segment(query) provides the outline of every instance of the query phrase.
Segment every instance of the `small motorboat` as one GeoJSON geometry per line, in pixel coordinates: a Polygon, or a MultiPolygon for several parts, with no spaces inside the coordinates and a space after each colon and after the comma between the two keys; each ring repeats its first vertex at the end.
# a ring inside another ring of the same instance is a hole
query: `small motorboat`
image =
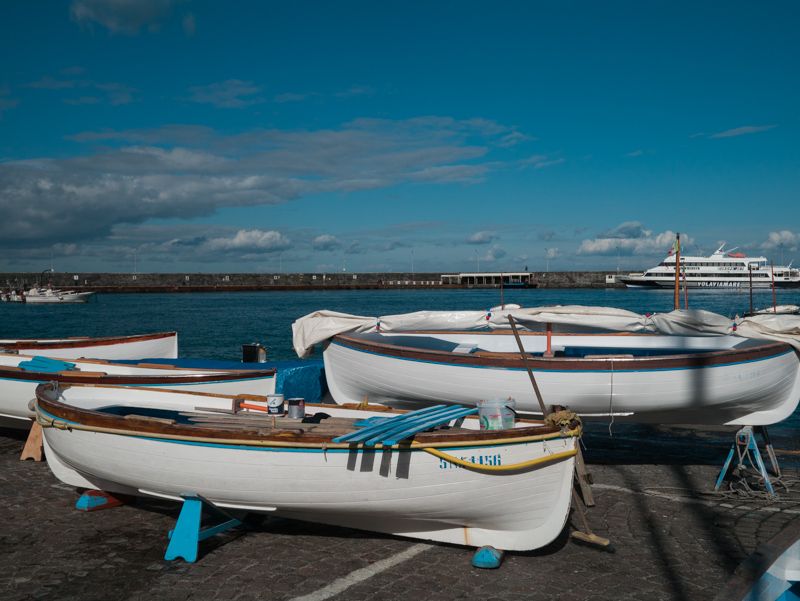
{"type": "Polygon", "coordinates": [[[65,359],[90,358],[120,360],[129,360],[151,358],[162,358],[173,359],[178,357],[178,332],[167,332],[151,334],[95,338],[81,337],[50,339],[0,339],[0,350],[7,352],[19,352],[25,354],[65,359]]]}
{"type": "Polygon", "coordinates": [[[78,292],[70,290],[63,291],[54,289],[48,286],[44,288],[39,287],[33,288],[26,292],[23,297],[23,302],[28,303],[86,303],[95,293],[92,291],[82,292],[78,292]]]}
{"type": "Polygon", "coordinates": [[[271,408],[263,401],[226,396],[104,386],[41,384],[36,391],[36,419],[43,429],[45,451],[51,471],[67,485],[116,493],[180,500],[187,494],[198,495],[220,508],[265,513],[289,518],[474,547],[489,545],[505,550],[533,550],[549,544],[564,529],[570,506],[579,422],[570,418],[558,425],[522,420],[509,429],[481,430],[474,409],[434,406],[410,413],[369,405],[313,405],[313,414],[297,420],[259,410],[271,408]]]}
{"type": "Polygon", "coordinates": [[[34,396],[37,384],[55,381],[62,387],[78,383],[161,388],[178,391],[206,392],[237,395],[242,394],[265,395],[274,393],[276,386],[276,369],[257,364],[246,364],[253,367],[230,367],[226,369],[206,369],[186,366],[187,361],[178,360],[175,364],[125,363],[101,360],[78,360],[66,361],[43,357],[0,353],[0,426],[27,429],[31,426],[29,402],[34,396]]]}

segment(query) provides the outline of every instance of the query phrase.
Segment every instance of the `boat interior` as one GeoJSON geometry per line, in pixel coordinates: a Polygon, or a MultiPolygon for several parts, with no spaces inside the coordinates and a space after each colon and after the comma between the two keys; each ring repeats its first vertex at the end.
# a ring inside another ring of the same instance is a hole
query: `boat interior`
{"type": "MultiPolygon", "coordinates": [[[[769,341],[728,336],[669,336],[650,334],[575,334],[553,333],[551,341],[551,349],[555,357],[576,358],[590,358],[600,355],[628,355],[632,357],[670,356],[752,348],[769,344],[769,341]]],[[[344,337],[418,350],[480,355],[485,354],[498,354],[519,355],[518,346],[510,331],[495,331],[491,332],[413,332],[348,334],[344,337]]],[[[542,357],[547,349],[547,337],[539,334],[525,334],[520,337],[526,352],[529,356],[542,357]]]]}

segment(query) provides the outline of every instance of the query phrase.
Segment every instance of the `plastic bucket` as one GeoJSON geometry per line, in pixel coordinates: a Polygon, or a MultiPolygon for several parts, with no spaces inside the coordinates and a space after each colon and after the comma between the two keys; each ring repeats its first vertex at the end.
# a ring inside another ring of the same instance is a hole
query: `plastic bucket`
{"type": "Polygon", "coordinates": [[[478,401],[477,405],[481,430],[496,430],[513,428],[515,423],[515,400],[512,398],[492,398],[478,401]]]}

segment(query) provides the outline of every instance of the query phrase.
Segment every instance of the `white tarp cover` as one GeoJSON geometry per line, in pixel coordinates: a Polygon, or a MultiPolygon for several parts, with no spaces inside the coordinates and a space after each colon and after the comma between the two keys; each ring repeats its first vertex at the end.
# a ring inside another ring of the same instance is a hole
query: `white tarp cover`
{"type": "Polygon", "coordinates": [[[555,306],[494,311],[419,311],[414,313],[376,317],[357,316],[326,310],[316,311],[295,321],[292,327],[294,349],[301,358],[310,356],[316,344],[342,333],[439,330],[462,331],[485,329],[509,329],[508,315],[512,315],[521,330],[527,325],[549,323],[603,329],[611,331],[650,332],[679,336],[713,336],[730,335],[787,342],[800,352],[800,316],[786,315],[759,315],[743,319],[737,322],[715,313],[699,310],[678,310],[668,313],[642,315],[617,308],[582,306],[555,306]]]}

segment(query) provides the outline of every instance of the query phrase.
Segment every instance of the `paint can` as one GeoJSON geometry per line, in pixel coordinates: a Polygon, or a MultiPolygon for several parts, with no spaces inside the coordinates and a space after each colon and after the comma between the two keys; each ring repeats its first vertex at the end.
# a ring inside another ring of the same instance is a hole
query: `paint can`
{"type": "Polygon", "coordinates": [[[501,398],[483,399],[477,402],[480,430],[496,430],[513,428],[515,421],[515,400],[509,397],[505,399],[501,398]]]}
{"type": "Polygon", "coordinates": [[[269,414],[278,415],[284,415],[284,394],[268,394],[267,397],[267,408],[269,414]]]}
{"type": "Polygon", "coordinates": [[[288,417],[294,419],[301,419],[305,417],[305,405],[304,398],[291,398],[287,400],[288,410],[288,417]]]}

